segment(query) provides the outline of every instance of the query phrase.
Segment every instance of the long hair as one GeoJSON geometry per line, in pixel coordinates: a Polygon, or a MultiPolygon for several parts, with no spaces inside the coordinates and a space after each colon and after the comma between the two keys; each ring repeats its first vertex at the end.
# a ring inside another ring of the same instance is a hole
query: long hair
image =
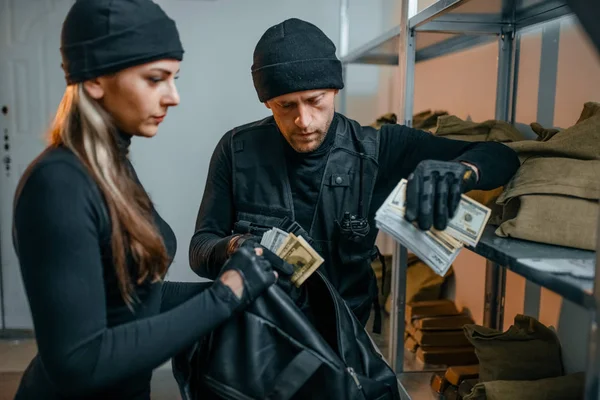
{"type": "Polygon", "coordinates": [[[133,279],[139,285],[148,278],[153,282],[163,279],[168,265],[168,257],[164,243],[153,221],[151,202],[147,194],[130,173],[126,160],[119,152],[116,136],[116,129],[109,114],[94,100],[87,94],[82,84],[74,84],[67,87],[50,130],[50,145],[55,146],[61,145],[71,150],[84,164],[99,187],[106,203],[111,224],[111,242],[113,261],[120,291],[124,300],[130,308],[134,298],[133,279]],[[127,265],[128,253],[132,258],[138,269],[130,270],[127,265]]]}

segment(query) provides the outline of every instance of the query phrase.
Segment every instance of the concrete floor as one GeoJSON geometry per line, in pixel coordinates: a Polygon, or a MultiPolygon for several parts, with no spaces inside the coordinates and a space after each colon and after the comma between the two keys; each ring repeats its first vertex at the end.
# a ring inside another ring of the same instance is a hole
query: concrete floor
{"type": "MultiPolygon", "coordinates": [[[[13,400],[15,393],[20,381],[22,374],[37,351],[36,343],[34,339],[28,339],[24,340],[0,340],[0,400],[13,400]]],[[[152,400],[181,400],[178,388],[171,371],[171,364],[167,363],[154,371],[152,382],[152,400]]],[[[387,357],[388,319],[384,314],[382,331],[382,335],[378,335],[371,332],[372,328],[372,317],[367,324],[367,330],[373,339],[374,343],[379,347],[383,355],[387,357]]]]}
{"type": "MultiPolygon", "coordinates": [[[[0,400],[13,400],[23,372],[37,351],[35,340],[31,339],[25,340],[0,340],[0,400]]],[[[154,371],[152,382],[152,400],[182,400],[176,382],[172,375],[170,363],[167,363],[154,371]]]]}

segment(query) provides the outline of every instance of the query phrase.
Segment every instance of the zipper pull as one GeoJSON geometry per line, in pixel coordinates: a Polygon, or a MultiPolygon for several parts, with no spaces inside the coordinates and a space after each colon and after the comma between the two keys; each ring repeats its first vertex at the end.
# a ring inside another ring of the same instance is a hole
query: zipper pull
{"type": "Polygon", "coordinates": [[[352,367],[348,367],[347,370],[352,377],[359,390],[362,390],[362,386],[353,368],[352,367]]]}

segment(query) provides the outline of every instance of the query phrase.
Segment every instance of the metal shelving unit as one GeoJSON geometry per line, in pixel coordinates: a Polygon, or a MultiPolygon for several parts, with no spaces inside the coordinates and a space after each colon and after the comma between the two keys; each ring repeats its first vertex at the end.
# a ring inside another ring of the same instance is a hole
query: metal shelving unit
{"type": "MultiPolygon", "coordinates": [[[[420,62],[484,44],[498,41],[498,63],[495,118],[513,123],[519,51],[518,34],[524,28],[573,14],[573,8],[600,53],[600,26],[597,22],[600,15],[600,2],[579,0],[440,0],[409,18],[408,0],[403,0],[401,7],[401,24],[349,53],[344,51],[341,59],[345,70],[349,64],[362,64],[399,66],[404,89],[400,93],[402,109],[398,119],[408,126],[412,125],[415,65],[420,62]]],[[[506,269],[510,270],[538,285],[554,292],[589,311],[591,319],[585,399],[600,399],[600,331],[597,326],[600,316],[600,276],[597,252],[580,250],[513,239],[507,239],[496,236],[492,227],[488,227],[476,248],[468,249],[487,259],[484,324],[502,330],[506,269]],[[532,262],[541,262],[548,264],[563,262],[594,264],[595,276],[593,280],[579,279],[566,275],[544,272],[532,267],[532,262]]],[[[390,361],[398,376],[405,398],[424,398],[422,393],[429,393],[429,378],[431,374],[415,365],[405,353],[403,344],[406,282],[407,250],[399,245],[394,248],[391,289],[394,300],[390,320],[390,361]]],[[[342,42],[347,44],[349,21],[342,19],[342,42]]],[[[341,0],[342,15],[347,17],[348,0],[341,0]]],[[[343,90],[341,104],[343,113],[346,102],[343,90]]],[[[600,232],[597,247],[600,248],[600,232]]]]}

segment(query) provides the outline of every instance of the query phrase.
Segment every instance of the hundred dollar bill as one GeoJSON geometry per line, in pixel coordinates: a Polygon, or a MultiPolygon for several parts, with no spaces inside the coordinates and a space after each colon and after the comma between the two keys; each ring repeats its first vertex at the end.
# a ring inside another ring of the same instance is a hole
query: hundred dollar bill
{"type": "Polygon", "coordinates": [[[388,197],[381,208],[377,211],[375,220],[378,228],[392,236],[434,270],[438,275],[445,276],[450,267],[463,247],[463,243],[453,237],[446,231],[440,231],[433,229],[426,231],[420,230],[415,224],[408,222],[404,217],[407,180],[402,180],[388,197]]]}
{"type": "Polygon", "coordinates": [[[276,253],[281,247],[289,235],[290,234],[278,228],[273,228],[273,229],[272,251],[276,253]]]}
{"type": "Polygon", "coordinates": [[[452,247],[451,243],[445,243],[438,237],[430,233],[422,231],[406,220],[398,214],[387,214],[384,212],[376,215],[376,223],[379,229],[391,235],[400,243],[412,252],[440,276],[445,276],[454,261],[462,248],[462,246],[452,247]]]}
{"type": "Polygon", "coordinates": [[[322,264],[324,260],[306,241],[302,236],[296,236],[290,232],[276,253],[281,258],[290,264],[294,267],[294,272],[291,278],[291,282],[297,287],[300,287],[309,276],[322,264]]]}
{"type": "Polygon", "coordinates": [[[272,237],[273,235],[272,230],[268,230],[270,231],[265,232],[262,237],[260,243],[263,246],[271,250],[272,241],[272,237]]]}
{"type": "Polygon", "coordinates": [[[483,233],[485,227],[491,215],[491,210],[487,207],[482,205],[474,200],[463,194],[460,201],[455,215],[449,222],[445,232],[460,241],[470,246],[475,247],[479,241],[483,233]]]}
{"type": "Polygon", "coordinates": [[[268,231],[263,234],[261,241],[261,245],[267,248],[273,252],[277,254],[277,251],[281,246],[289,234],[281,229],[274,227],[268,231]]]}
{"type": "MultiPolygon", "coordinates": [[[[475,247],[479,241],[487,224],[491,215],[491,209],[462,194],[455,215],[448,223],[447,227],[443,232],[449,236],[469,246],[475,247]]],[[[390,207],[397,209],[404,215],[405,211],[405,207],[406,179],[402,179],[390,196],[386,201],[390,207]]]]}

